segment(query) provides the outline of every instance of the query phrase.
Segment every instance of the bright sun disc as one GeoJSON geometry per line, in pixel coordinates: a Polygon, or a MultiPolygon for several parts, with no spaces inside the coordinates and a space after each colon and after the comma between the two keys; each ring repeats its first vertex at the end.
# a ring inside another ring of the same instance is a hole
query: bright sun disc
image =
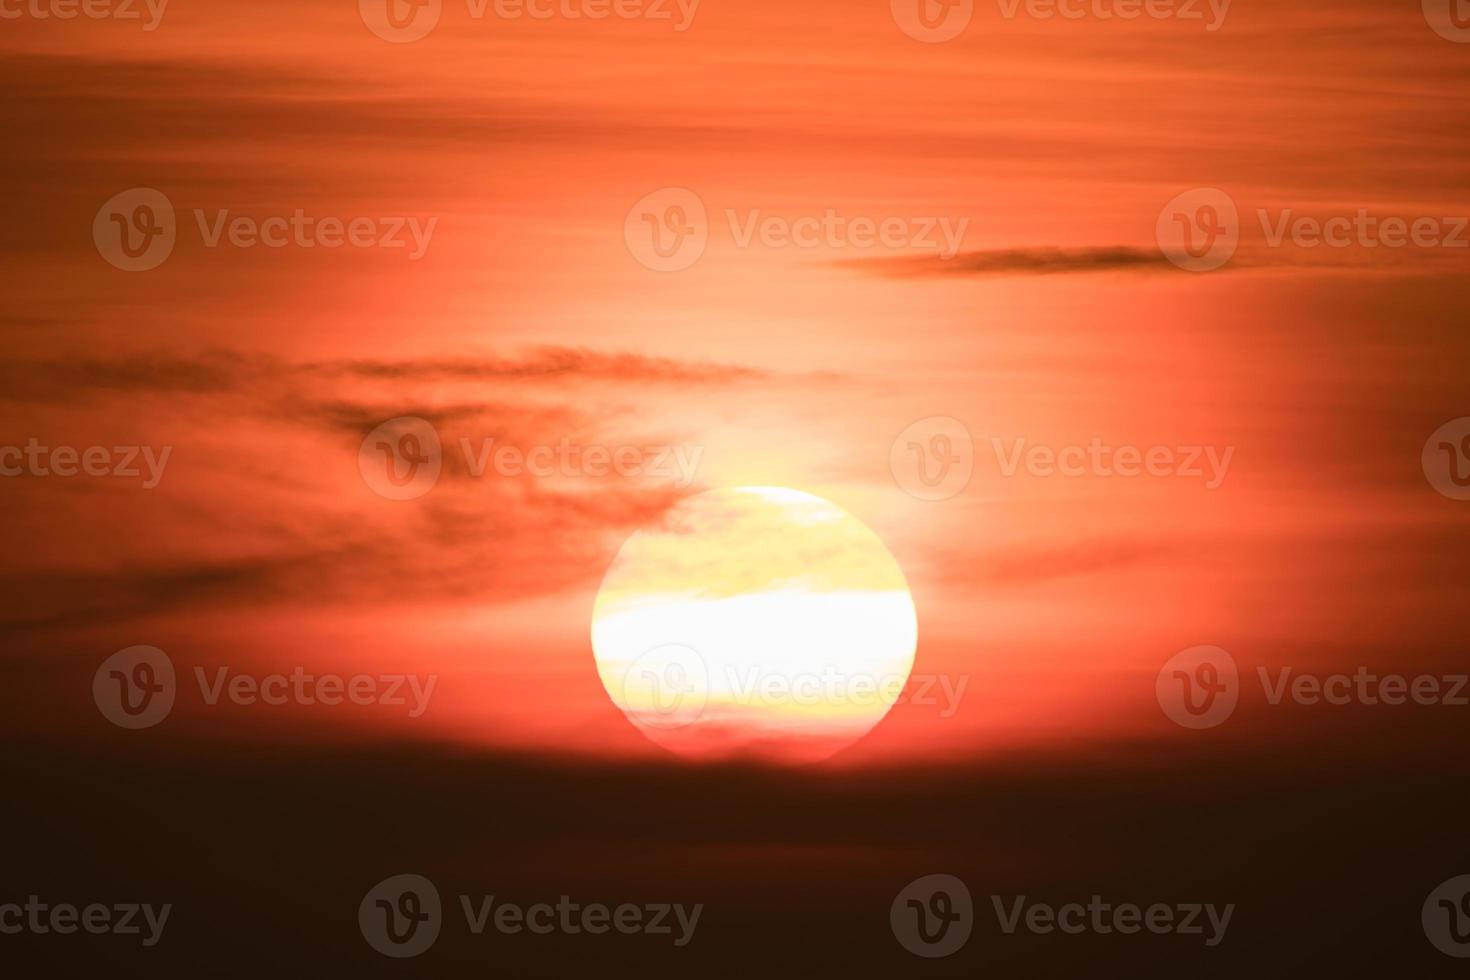
{"type": "Polygon", "coordinates": [[[856,518],[826,500],[794,490],[758,487],[708,491],[679,503],[660,527],[638,531],[624,544],[603,581],[593,612],[592,643],[600,677],[613,702],[654,741],[680,754],[699,757],[750,756],[799,761],[825,759],[868,732],[898,700],[912,668],[917,636],[916,612],[902,570],[877,536],[856,518]]]}

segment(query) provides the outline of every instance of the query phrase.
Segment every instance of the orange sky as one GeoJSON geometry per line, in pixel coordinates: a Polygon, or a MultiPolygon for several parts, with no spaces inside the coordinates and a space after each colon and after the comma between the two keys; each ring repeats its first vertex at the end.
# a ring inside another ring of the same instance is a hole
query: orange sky
{"type": "MultiPolygon", "coordinates": [[[[534,751],[629,754],[654,751],[607,700],[593,667],[587,629],[596,586],[622,540],[695,489],[756,484],[793,487],[829,498],[874,528],[904,568],[919,612],[918,673],[969,679],[957,713],[901,705],[851,754],[903,759],[1123,738],[1169,726],[1153,702],[1153,674],[1176,651],[1203,642],[1228,648],[1242,664],[1440,669],[1462,654],[1467,628],[1445,610],[1463,561],[1467,510],[1426,485],[1419,450],[1438,424],[1470,413],[1467,248],[1272,247],[1256,215],[1451,217],[1470,214],[1470,48],[1435,35],[1417,3],[1235,3],[1215,32],[1193,21],[1007,18],[992,1],[954,41],[927,45],[904,35],[883,3],[702,0],[686,31],[656,20],[474,19],[454,0],[422,41],[393,45],[374,36],[346,0],[237,5],[171,0],[155,31],[126,21],[7,19],[0,34],[10,220],[2,224],[0,442],[173,447],[160,485],[89,478],[7,478],[3,616],[23,675],[74,696],[76,709],[11,719],[32,726],[95,726],[87,688],[97,662],[132,643],[160,646],[181,666],[435,673],[434,709],[416,721],[382,710],[290,711],[292,721],[328,737],[370,729],[534,751]],[[695,484],[642,477],[475,477],[451,451],[435,489],[415,502],[387,502],[363,485],[357,451],[368,430],[397,415],[429,418],[446,444],[492,437],[503,443],[698,447],[695,484]],[[1216,490],[1186,478],[1005,477],[990,438],[1034,444],[1234,447],[1228,476],[1216,490]],[[193,213],[265,216],[435,220],[426,250],[207,247],[193,213]],[[824,216],[966,221],[960,255],[943,260],[922,247],[742,245],[726,215],[824,216]],[[1170,198],[1201,186],[1225,190],[1243,215],[1236,259],[1216,273],[1184,273],[1159,256],[1154,227],[1170,198]],[[894,485],[889,447],[910,423],[936,415],[962,419],[977,442],[974,479],[958,497],[921,501],[894,485]],[[178,213],[178,244],[158,269],[127,273],[102,261],[90,230],[103,201],[136,186],[160,190],[178,213]],[[682,272],[645,269],[624,236],[633,203],[666,186],[694,190],[710,215],[705,254],[682,272]]],[[[281,712],[197,704],[181,705],[171,726],[266,737],[281,730],[281,712]]]]}

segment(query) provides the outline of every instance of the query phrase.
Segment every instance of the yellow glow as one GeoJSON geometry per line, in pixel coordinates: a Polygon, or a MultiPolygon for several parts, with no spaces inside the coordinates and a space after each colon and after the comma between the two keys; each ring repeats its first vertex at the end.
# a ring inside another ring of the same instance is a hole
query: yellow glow
{"type": "Polygon", "coordinates": [[[880,540],[856,518],[822,498],[788,489],[754,487],[706,492],[678,504],[662,526],[638,532],[625,543],[605,578],[593,611],[592,640],[600,677],[612,700],[650,737],[674,751],[691,755],[752,755],[805,760],[827,757],[869,731],[898,699],[912,667],[918,629],[914,606],[901,570],[880,540]]]}

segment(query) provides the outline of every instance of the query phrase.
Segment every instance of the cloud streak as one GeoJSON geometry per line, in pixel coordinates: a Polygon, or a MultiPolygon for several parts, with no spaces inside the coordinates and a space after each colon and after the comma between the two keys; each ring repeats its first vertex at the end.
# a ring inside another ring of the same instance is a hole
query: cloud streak
{"type": "Polygon", "coordinates": [[[1043,248],[1020,248],[961,252],[950,258],[934,255],[920,255],[858,259],[839,262],[839,266],[882,277],[899,279],[934,277],[1037,276],[1111,272],[1146,272],[1173,269],[1165,254],[1157,250],[1119,246],[1104,246],[1071,249],[1055,247],[1043,248]]]}

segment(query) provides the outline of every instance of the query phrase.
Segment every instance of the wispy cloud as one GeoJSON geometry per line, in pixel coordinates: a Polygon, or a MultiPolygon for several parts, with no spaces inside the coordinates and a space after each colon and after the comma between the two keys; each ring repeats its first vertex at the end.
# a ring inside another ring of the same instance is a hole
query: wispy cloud
{"type": "Polygon", "coordinates": [[[513,357],[467,357],[387,360],[343,359],[300,363],[262,354],[217,351],[195,356],[152,354],[107,358],[19,359],[0,364],[0,399],[40,403],[63,402],[121,393],[197,394],[246,393],[265,394],[296,390],[301,384],[358,381],[405,382],[415,386],[443,382],[508,382],[525,383],[584,380],[617,384],[718,384],[771,379],[770,371],[745,366],[681,361],[630,353],[547,346],[513,357]]]}
{"type": "Polygon", "coordinates": [[[1159,250],[1117,246],[1075,248],[1024,248],[962,252],[948,258],[937,255],[921,255],[844,260],[838,265],[881,277],[900,278],[983,276],[1033,276],[1118,271],[1148,271],[1173,269],[1167,257],[1159,250]]]}

